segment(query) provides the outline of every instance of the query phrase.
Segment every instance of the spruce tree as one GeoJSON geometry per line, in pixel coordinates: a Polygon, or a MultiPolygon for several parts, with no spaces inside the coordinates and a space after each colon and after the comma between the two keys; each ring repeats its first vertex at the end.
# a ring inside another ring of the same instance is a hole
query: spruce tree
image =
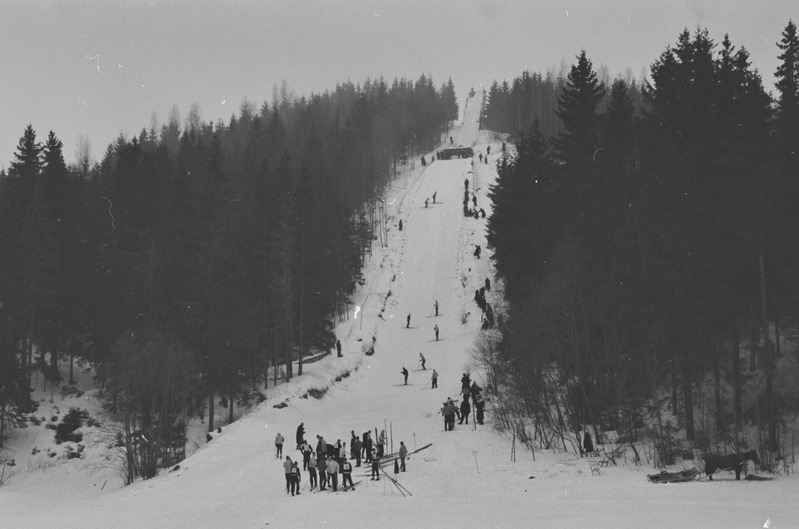
{"type": "Polygon", "coordinates": [[[597,109],[605,94],[605,87],[598,79],[591,62],[583,50],[577,58],[577,63],[571,67],[565,87],[558,101],[557,115],[563,122],[565,129],[553,141],[556,156],[568,166],[572,166],[574,170],[583,171],[591,161],[596,148],[599,133],[597,109]]]}

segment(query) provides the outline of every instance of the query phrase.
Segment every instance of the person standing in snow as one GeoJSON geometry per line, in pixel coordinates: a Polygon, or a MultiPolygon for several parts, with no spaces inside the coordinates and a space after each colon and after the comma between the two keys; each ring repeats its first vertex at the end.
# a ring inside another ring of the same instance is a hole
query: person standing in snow
{"type": "Polygon", "coordinates": [[[317,472],[317,459],[315,454],[312,450],[310,457],[307,468],[309,475],[310,490],[312,490],[318,485],[317,472]]]}
{"type": "Polygon", "coordinates": [[[433,328],[435,335],[435,340],[438,341],[439,341],[439,328],[437,324],[435,324],[433,328]]]}
{"type": "Polygon", "coordinates": [[[386,452],[385,453],[386,447],[386,435],[385,430],[381,430],[381,432],[379,438],[378,454],[378,458],[382,458],[386,452]]]}
{"type": "Polygon", "coordinates": [[[483,158],[483,156],[481,152],[479,155],[479,159],[482,164],[483,158]]]}
{"type": "Polygon", "coordinates": [[[470,406],[468,398],[464,398],[460,406],[460,412],[461,416],[459,424],[463,424],[465,422],[468,426],[468,416],[470,412],[470,406]]]}
{"type": "Polygon", "coordinates": [[[327,478],[327,474],[326,470],[327,466],[326,459],[324,452],[319,451],[317,454],[317,470],[319,474],[319,487],[320,491],[326,490],[327,478]]]}
{"type": "Polygon", "coordinates": [[[292,477],[293,462],[289,456],[286,456],[286,459],[283,464],[284,472],[286,480],[286,490],[287,494],[290,492],[292,477]]]}
{"type": "Polygon", "coordinates": [[[425,158],[423,155],[421,158],[421,162],[422,166],[426,166],[426,163],[425,158]]]}
{"type": "Polygon", "coordinates": [[[411,315],[410,312],[407,316],[406,321],[406,329],[409,328],[411,317],[411,315]]]}
{"type": "Polygon", "coordinates": [[[310,460],[310,456],[313,450],[311,446],[310,446],[304,439],[300,449],[303,457],[303,470],[307,470],[309,461],[310,460]]]}
{"type": "Polygon", "coordinates": [[[408,374],[409,374],[408,370],[404,367],[403,367],[401,372],[404,378],[404,385],[407,385],[408,374]]]}
{"type": "Polygon", "coordinates": [[[476,416],[476,420],[478,424],[483,425],[484,417],[484,411],[485,403],[483,398],[481,394],[478,394],[476,400],[475,404],[476,416]]]}
{"type": "Polygon", "coordinates": [[[425,204],[425,208],[427,208],[428,207],[429,199],[430,198],[426,198],[424,202],[425,204]]]}
{"type": "Polygon", "coordinates": [[[485,281],[485,287],[486,291],[490,291],[491,283],[489,278],[486,278],[485,281]]]}
{"type": "Polygon", "coordinates": [[[339,465],[341,465],[347,460],[346,455],[346,443],[342,443],[339,449],[339,457],[338,461],[339,465]]]}
{"type": "Polygon", "coordinates": [[[337,339],[335,345],[337,352],[337,357],[341,357],[343,356],[341,350],[342,352],[342,347],[341,343],[339,339],[337,339]]]}
{"type": "Polygon", "coordinates": [[[342,475],[342,487],[346,488],[348,486],[352,488],[354,485],[351,477],[352,469],[352,465],[346,458],[340,466],[340,468],[342,475]]]}
{"type": "Polygon", "coordinates": [[[370,463],[372,460],[373,446],[373,442],[371,438],[371,433],[368,431],[364,433],[364,441],[363,445],[365,462],[370,463]]]}
{"type": "Polygon", "coordinates": [[[401,473],[406,471],[405,460],[406,457],[408,452],[406,446],[405,448],[404,442],[400,441],[399,455],[398,453],[400,460],[400,469],[401,473]]]}
{"type": "Polygon", "coordinates": [[[470,389],[470,378],[468,374],[467,373],[463,373],[463,375],[461,379],[462,386],[462,390],[465,389],[470,389]]]}
{"type": "Polygon", "coordinates": [[[351,446],[351,459],[354,457],[356,461],[356,467],[361,467],[361,453],[362,447],[361,442],[357,436],[355,436],[351,446]]]}
{"type": "Polygon", "coordinates": [[[317,436],[316,435],[317,439],[316,451],[317,455],[321,455],[325,453],[326,447],[326,442],[322,436],[318,435],[317,436]]]}
{"type": "Polygon", "coordinates": [[[304,441],[304,435],[305,431],[304,427],[304,423],[300,423],[300,424],[297,429],[296,434],[297,450],[301,450],[301,446],[304,441]]]}
{"type": "Polygon", "coordinates": [[[398,225],[399,231],[402,231],[403,227],[403,223],[402,219],[400,219],[398,225]]]}
{"type": "Polygon", "coordinates": [[[439,314],[439,305],[438,300],[435,300],[434,302],[435,316],[438,316],[439,314]]]}
{"type": "Polygon", "coordinates": [[[480,245],[476,245],[475,250],[473,255],[478,259],[480,258],[481,249],[480,245]]]}
{"type": "Polygon", "coordinates": [[[436,370],[434,368],[432,375],[432,379],[431,377],[432,384],[431,389],[435,389],[439,386],[437,386],[438,374],[436,370]]]}
{"type": "Polygon", "coordinates": [[[433,193],[432,198],[433,203],[435,204],[436,202],[437,191],[433,193]]]}
{"type": "Polygon", "coordinates": [[[586,454],[590,454],[594,452],[594,448],[593,444],[592,439],[588,431],[585,431],[584,440],[584,447],[586,454]]]}
{"type": "Polygon", "coordinates": [[[291,492],[292,496],[296,495],[300,495],[301,472],[299,468],[298,463],[295,462],[292,467],[291,478],[291,492]]]}
{"type": "Polygon", "coordinates": [[[425,365],[426,360],[423,354],[421,352],[420,355],[420,361],[422,368],[422,370],[426,370],[425,365]]]}
{"type": "Polygon", "coordinates": [[[284,441],[284,439],[282,435],[278,432],[275,439],[276,453],[276,458],[281,460],[282,456],[282,449],[284,441]]]}
{"type": "Polygon", "coordinates": [[[373,450],[371,454],[371,480],[380,480],[379,469],[379,459],[375,450],[373,450]]]}
{"type": "Polygon", "coordinates": [[[332,487],[333,491],[337,491],[339,466],[335,459],[332,458],[327,461],[327,472],[330,479],[332,483],[332,487]]]}

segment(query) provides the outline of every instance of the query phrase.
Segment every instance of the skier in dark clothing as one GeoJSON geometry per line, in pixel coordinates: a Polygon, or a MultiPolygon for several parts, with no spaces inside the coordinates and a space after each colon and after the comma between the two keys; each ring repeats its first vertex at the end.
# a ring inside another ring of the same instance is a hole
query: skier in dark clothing
{"type": "Polygon", "coordinates": [[[479,155],[479,159],[481,163],[483,160],[483,156],[481,152],[479,155]]]}
{"type": "Polygon", "coordinates": [[[435,324],[433,328],[435,335],[435,340],[438,341],[439,341],[439,328],[437,324],[435,324]]]}
{"type": "Polygon", "coordinates": [[[470,376],[466,373],[464,373],[461,379],[462,386],[462,390],[465,389],[469,390],[471,381],[470,380],[470,376]]]}
{"type": "Polygon", "coordinates": [[[586,430],[584,437],[584,447],[586,454],[589,454],[594,452],[594,448],[593,444],[592,439],[589,433],[586,430]]]}
{"type": "Polygon", "coordinates": [[[407,385],[408,374],[409,374],[408,370],[404,367],[403,367],[401,372],[404,377],[404,385],[407,385]]]}
{"type": "Polygon", "coordinates": [[[402,231],[403,227],[403,223],[402,219],[400,219],[398,225],[399,231],[402,231]]]}
{"type": "Polygon", "coordinates": [[[407,315],[406,322],[406,328],[409,328],[411,318],[411,314],[410,313],[407,315]]]}
{"type": "Polygon", "coordinates": [[[432,375],[432,379],[431,377],[432,384],[431,389],[434,389],[438,387],[437,385],[438,375],[437,371],[434,368],[432,375]]]}
{"type": "Polygon", "coordinates": [[[468,416],[470,412],[470,405],[468,399],[464,398],[460,406],[460,412],[461,416],[459,424],[464,424],[464,420],[467,425],[468,423],[468,416]]]}
{"type": "Polygon", "coordinates": [[[423,370],[427,369],[425,367],[426,360],[423,354],[421,352],[420,355],[420,362],[423,370]]]}
{"type": "Polygon", "coordinates": [[[304,440],[304,434],[305,432],[304,427],[304,423],[300,423],[300,425],[298,426],[296,434],[297,450],[300,450],[302,444],[304,440]]]}
{"type": "Polygon", "coordinates": [[[344,460],[340,467],[341,472],[342,476],[342,487],[346,488],[348,486],[352,488],[354,487],[353,482],[351,477],[352,469],[352,465],[348,460],[344,460]]]}
{"type": "Polygon", "coordinates": [[[300,490],[301,472],[297,463],[295,462],[293,465],[290,478],[291,492],[292,496],[296,495],[300,495],[300,490]]]}
{"type": "Polygon", "coordinates": [[[439,314],[438,309],[439,311],[439,307],[438,300],[435,300],[434,305],[435,312],[435,316],[438,316],[439,314]]]}
{"type": "Polygon", "coordinates": [[[476,245],[475,252],[474,250],[474,255],[478,260],[480,257],[481,249],[480,245],[476,245]]]}
{"type": "Polygon", "coordinates": [[[337,339],[336,342],[335,347],[336,345],[337,355],[338,357],[342,357],[342,348],[340,340],[337,339]]]}
{"type": "Polygon", "coordinates": [[[433,193],[432,198],[433,203],[435,204],[436,202],[437,191],[433,193]]]}

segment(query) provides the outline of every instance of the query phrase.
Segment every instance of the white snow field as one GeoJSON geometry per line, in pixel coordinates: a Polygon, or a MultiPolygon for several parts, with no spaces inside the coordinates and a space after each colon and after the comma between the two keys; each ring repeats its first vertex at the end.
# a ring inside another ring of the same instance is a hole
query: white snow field
{"type": "Polygon", "coordinates": [[[268,391],[268,400],[195,450],[176,470],[122,488],[112,469],[90,466],[90,460],[73,459],[42,470],[20,469],[0,489],[0,528],[4,529],[313,528],[425,528],[496,529],[538,527],[557,528],[799,528],[799,482],[793,475],[763,482],[735,481],[730,472],[720,472],[714,481],[651,485],[645,477],[658,469],[621,463],[593,476],[586,460],[565,452],[529,452],[517,446],[516,462],[511,461],[511,439],[491,427],[491,403],[487,405],[485,426],[457,425],[453,432],[444,432],[439,407],[448,396],[457,399],[461,375],[468,370],[480,384],[480,373],[470,368],[471,352],[480,327],[479,310],[471,298],[492,270],[485,251],[481,259],[473,257],[474,244],[485,246],[485,221],[462,217],[463,180],[468,177],[481,207],[491,214],[485,192],[497,174],[493,165],[501,145],[487,133],[478,133],[479,97],[467,100],[464,123],[452,130],[456,145],[475,146],[475,155],[491,144],[491,165],[469,160],[437,161],[423,168],[420,164],[396,180],[386,197],[389,216],[387,248],[376,245],[364,273],[366,282],[352,303],[359,306],[358,316],[336,326],[343,345],[344,358],[332,356],[305,366],[303,375],[268,391]],[[355,491],[309,493],[307,473],[303,473],[302,495],[286,495],[282,461],[275,459],[274,437],[279,431],[285,436],[284,454],[301,459],[294,443],[296,427],[303,421],[307,439],[315,444],[316,435],[350,444],[350,433],[389,427],[395,452],[403,440],[410,450],[432,443],[430,447],[408,458],[407,472],[396,475],[412,496],[403,496],[388,479],[369,481],[366,467],[354,469],[355,491]],[[310,388],[328,388],[322,399],[300,398],[310,388]],[[361,345],[376,338],[374,356],[364,356],[361,345]],[[433,367],[439,372],[439,389],[431,389],[430,378],[433,367]],[[402,384],[401,367],[409,369],[408,386],[402,384]],[[436,203],[425,208],[424,201],[436,192],[436,203]],[[419,352],[427,358],[427,370],[420,369],[419,352]],[[440,341],[434,341],[433,324],[440,327],[440,341]],[[351,375],[334,383],[334,378],[347,370],[351,375]],[[434,300],[439,301],[440,315],[434,318],[434,300]],[[289,405],[279,410],[272,406],[283,400],[289,405]]]}

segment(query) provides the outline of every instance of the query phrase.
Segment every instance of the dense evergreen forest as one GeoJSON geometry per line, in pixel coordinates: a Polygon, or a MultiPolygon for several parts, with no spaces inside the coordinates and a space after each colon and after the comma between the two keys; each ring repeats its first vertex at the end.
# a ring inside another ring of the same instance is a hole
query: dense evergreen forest
{"type": "MultiPolygon", "coordinates": [[[[258,109],[246,101],[228,122],[206,123],[194,105],[183,123],[175,111],[165,125],[142,130],[136,138],[119,137],[95,165],[84,155],[72,168],[66,165],[60,141],[52,131],[42,144],[30,125],[23,133],[7,174],[0,174],[0,424],[22,421],[35,406],[30,397],[32,375],[38,371],[52,384],[59,378],[58,363],[80,361],[94,368],[105,385],[114,410],[124,422],[130,444],[138,431],[162,446],[181,445],[186,417],[202,413],[207,400],[209,429],[213,429],[215,395],[233,407],[234,399],[251,399],[259,385],[293,377],[293,360],[302,375],[302,357],[334,346],[333,319],[346,317],[349,302],[374,239],[382,236],[381,195],[401,164],[435,147],[459,114],[452,80],[437,89],[429,75],[415,80],[368,80],[363,85],[341,84],[333,91],[296,99],[283,90],[258,109]]],[[[143,456],[130,463],[130,479],[154,474],[158,454],[127,450],[143,456]]]]}
{"type": "Polygon", "coordinates": [[[498,180],[490,190],[493,207],[487,234],[498,274],[503,278],[509,311],[499,334],[481,345],[496,386],[510,388],[499,409],[508,425],[537,424],[534,442],[546,447],[574,444],[583,429],[593,427],[593,434],[614,429],[630,440],[653,433],[661,463],[672,462],[681,449],[728,450],[730,445],[761,449],[772,463],[792,441],[785,425],[799,410],[799,358],[780,350],[787,332],[795,333],[799,304],[799,41],[791,21],[775,47],[780,62],[773,99],[766,91],[744,48],[734,46],[727,36],[715,43],[706,30],[686,31],[653,62],[648,81],[641,87],[619,77],[608,86],[601,82],[584,50],[560,87],[556,79],[525,73],[508,88],[492,88],[486,106],[485,124],[513,133],[532,122],[516,143],[516,151],[498,161],[498,180]],[[562,123],[555,134],[555,117],[562,123]]]}

